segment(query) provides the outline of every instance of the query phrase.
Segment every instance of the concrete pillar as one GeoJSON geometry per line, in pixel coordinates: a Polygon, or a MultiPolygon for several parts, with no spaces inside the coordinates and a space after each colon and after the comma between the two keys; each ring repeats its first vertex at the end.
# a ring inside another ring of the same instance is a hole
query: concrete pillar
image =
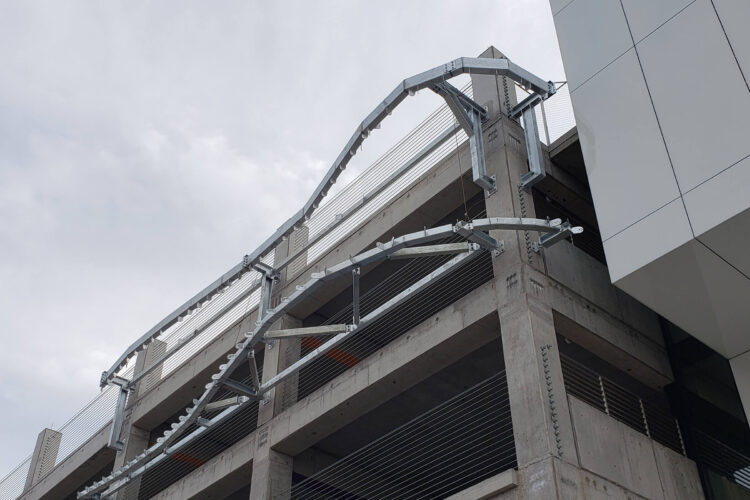
{"type": "MultiPolygon", "coordinates": [[[[138,353],[134,373],[137,374],[149,367],[166,353],[167,347],[167,343],[159,340],[154,340],[149,344],[145,350],[138,353]]],[[[164,364],[160,364],[141,380],[136,384],[135,395],[140,396],[152,387],[158,383],[161,379],[164,364]]]]}
{"type": "MultiPolygon", "coordinates": [[[[527,278],[529,266],[544,272],[542,257],[532,251],[532,244],[540,234],[521,231],[492,231],[490,235],[504,243],[504,253],[493,260],[501,334],[519,473],[526,491],[534,498],[559,498],[564,490],[561,471],[578,464],[572,427],[563,381],[551,307],[535,295],[534,287],[527,278]]],[[[520,178],[529,171],[523,130],[517,121],[507,117],[507,110],[517,103],[513,82],[502,77],[472,75],[474,100],[487,108],[490,116],[484,127],[485,152],[488,175],[496,175],[497,192],[485,198],[488,217],[536,217],[532,195],[520,188],[520,178]]],[[[505,58],[498,50],[491,47],[480,56],[485,57],[505,58]]]]}
{"type": "MultiPolygon", "coordinates": [[[[124,415],[122,428],[119,439],[124,444],[122,450],[118,451],[115,457],[114,470],[118,469],[131,460],[149,446],[150,431],[133,425],[132,418],[133,406],[138,398],[161,379],[162,369],[160,365],[138,382],[134,390],[130,393],[124,415]]],[[[155,340],[149,344],[146,349],[138,352],[134,372],[135,377],[141,373],[165,353],[167,344],[163,341],[155,340]]],[[[115,494],[115,500],[132,500],[137,498],[142,476],[139,476],[115,494]]]]}
{"type": "Polygon", "coordinates": [[[62,437],[62,433],[45,427],[38,436],[24,487],[24,491],[28,490],[50,471],[54,468],[62,437]]]}
{"type": "MultiPolygon", "coordinates": [[[[291,487],[293,468],[293,458],[271,449],[268,440],[269,429],[267,423],[274,417],[295,403],[297,399],[298,373],[273,388],[265,395],[259,406],[256,448],[254,452],[250,499],[266,500],[286,498],[291,487]]],[[[301,346],[300,339],[283,339],[265,344],[262,377],[262,381],[266,382],[299,359],[301,346]]],[[[293,253],[307,241],[307,228],[302,228],[291,235],[290,239],[284,241],[275,248],[275,262],[281,262],[289,255],[293,253]]],[[[281,272],[278,283],[274,287],[275,291],[283,290],[289,280],[296,276],[298,265],[293,265],[281,272]]],[[[286,315],[270,328],[279,329],[302,327],[302,321],[290,315],[286,315]]],[[[271,300],[272,307],[278,304],[281,298],[280,293],[276,292],[271,300]]],[[[296,260],[306,260],[306,253],[296,260]]]]}
{"type": "MultiPolygon", "coordinates": [[[[266,344],[263,361],[262,380],[264,383],[299,359],[301,346],[300,339],[283,339],[266,344]]],[[[282,382],[268,392],[260,403],[259,411],[258,426],[263,425],[275,416],[294,404],[297,400],[298,374],[295,374],[282,382]]],[[[302,322],[290,315],[286,315],[271,328],[273,329],[285,329],[302,327],[302,322]]]]}
{"type": "MultiPolygon", "coordinates": [[[[500,113],[507,116],[510,110],[517,102],[516,92],[514,82],[506,77],[487,75],[471,75],[474,100],[488,111],[489,119],[495,118],[500,113]]],[[[507,59],[507,57],[494,47],[491,46],[478,56],[488,58],[507,59]]]]}
{"type": "Polygon", "coordinates": [[[289,491],[291,487],[293,467],[293,457],[271,450],[268,435],[268,426],[262,426],[256,434],[256,449],[253,461],[250,495],[251,500],[285,500],[289,498],[289,491]]]}
{"type": "MultiPolygon", "coordinates": [[[[259,405],[256,447],[253,458],[250,498],[254,500],[273,500],[285,498],[291,487],[293,462],[293,457],[275,451],[270,448],[268,437],[269,430],[268,423],[272,418],[296,402],[297,375],[286,380],[269,391],[259,405]]],[[[300,348],[299,339],[286,339],[267,344],[265,348],[262,378],[264,383],[299,358],[300,348]]],[[[301,321],[286,315],[272,329],[301,327],[301,321]]]]}
{"type": "MultiPolygon", "coordinates": [[[[475,101],[488,109],[489,116],[484,125],[485,154],[487,173],[496,177],[497,192],[485,198],[488,217],[536,217],[532,194],[520,188],[520,178],[529,171],[523,130],[518,122],[507,117],[506,110],[517,103],[513,81],[504,77],[498,77],[490,75],[471,75],[475,101]]],[[[490,234],[505,243],[505,253],[502,258],[503,262],[514,262],[518,260],[530,264],[539,270],[544,271],[543,261],[540,255],[535,253],[532,248],[533,242],[539,238],[539,234],[525,231],[495,231],[490,234]]],[[[490,47],[479,56],[483,57],[506,58],[496,48],[490,47]]]]}
{"type": "Polygon", "coordinates": [[[545,457],[555,456],[572,463],[577,463],[572,427],[565,391],[551,308],[535,298],[524,293],[514,301],[500,306],[498,310],[514,432],[519,468],[545,457]]]}

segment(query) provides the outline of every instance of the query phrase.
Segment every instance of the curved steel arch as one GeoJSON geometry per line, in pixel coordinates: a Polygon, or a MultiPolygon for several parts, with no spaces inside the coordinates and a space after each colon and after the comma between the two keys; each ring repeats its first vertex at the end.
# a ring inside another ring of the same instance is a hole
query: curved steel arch
{"type": "Polygon", "coordinates": [[[507,59],[476,58],[462,57],[403,80],[360,124],[303,207],[283,224],[272,235],[250,254],[244,256],[243,260],[167,316],[128,347],[109,369],[102,373],[100,384],[103,387],[114,380],[118,371],[122,369],[132,357],[158,335],[177,322],[180,317],[211,298],[219,290],[223,288],[259,263],[262,257],[270,251],[307,219],[319,205],[359,147],[369,134],[374,129],[409,95],[462,74],[489,75],[506,76],[542,99],[546,99],[556,92],[554,83],[539,78],[507,59]]]}

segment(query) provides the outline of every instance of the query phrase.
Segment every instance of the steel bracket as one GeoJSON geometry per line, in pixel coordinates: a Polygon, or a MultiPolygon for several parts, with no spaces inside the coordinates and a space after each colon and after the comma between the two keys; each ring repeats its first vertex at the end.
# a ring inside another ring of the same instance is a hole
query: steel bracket
{"type": "Polygon", "coordinates": [[[583,232],[583,228],[579,226],[571,226],[570,222],[567,221],[559,225],[559,230],[556,232],[547,233],[541,236],[537,242],[532,243],[532,248],[535,252],[539,252],[543,248],[549,247],[558,242],[575,234],[579,234],[583,232]]]}
{"type": "Polygon", "coordinates": [[[260,399],[259,395],[253,388],[235,380],[231,379],[227,379],[222,381],[223,385],[228,389],[233,392],[240,395],[248,397],[252,399],[260,399]]]}
{"type": "Polygon", "coordinates": [[[440,82],[432,85],[432,90],[442,97],[455,116],[459,124],[469,137],[471,156],[473,181],[490,195],[497,191],[495,176],[488,176],[486,170],[483,138],[482,123],[487,117],[487,111],[481,106],[447,82],[440,82]]]}
{"type": "Polygon", "coordinates": [[[522,112],[527,153],[530,171],[522,176],[520,180],[520,187],[528,191],[546,176],[546,171],[544,165],[544,159],[540,142],[538,138],[538,127],[535,112],[533,107],[525,107],[522,112]]]}
{"type": "Polygon", "coordinates": [[[498,250],[501,246],[500,242],[486,233],[482,231],[474,229],[472,222],[459,221],[455,226],[455,232],[475,243],[486,250],[493,251],[498,250]]]}

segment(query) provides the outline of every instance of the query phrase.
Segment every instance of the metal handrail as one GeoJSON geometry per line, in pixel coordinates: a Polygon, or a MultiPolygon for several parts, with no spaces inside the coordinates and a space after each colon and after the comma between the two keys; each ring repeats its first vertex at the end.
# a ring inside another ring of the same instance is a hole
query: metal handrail
{"type": "Polygon", "coordinates": [[[603,376],[567,355],[561,353],[560,357],[566,391],[588,403],[639,432],[684,455],[686,451],[679,423],[667,406],[655,403],[603,376]]]}

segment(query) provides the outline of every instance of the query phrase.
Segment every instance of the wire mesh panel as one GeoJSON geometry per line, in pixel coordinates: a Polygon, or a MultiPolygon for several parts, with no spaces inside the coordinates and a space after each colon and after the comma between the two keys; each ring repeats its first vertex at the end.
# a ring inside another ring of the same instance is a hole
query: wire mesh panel
{"type": "Polygon", "coordinates": [[[503,471],[516,467],[516,457],[505,373],[502,371],[367,445],[316,474],[293,485],[289,496],[293,499],[397,499],[444,498],[503,471]]]}
{"type": "Polygon", "coordinates": [[[32,456],[29,456],[17,466],[0,481],[0,499],[14,499],[22,494],[26,479],[30,469],[31,460],[32,456]]]}

